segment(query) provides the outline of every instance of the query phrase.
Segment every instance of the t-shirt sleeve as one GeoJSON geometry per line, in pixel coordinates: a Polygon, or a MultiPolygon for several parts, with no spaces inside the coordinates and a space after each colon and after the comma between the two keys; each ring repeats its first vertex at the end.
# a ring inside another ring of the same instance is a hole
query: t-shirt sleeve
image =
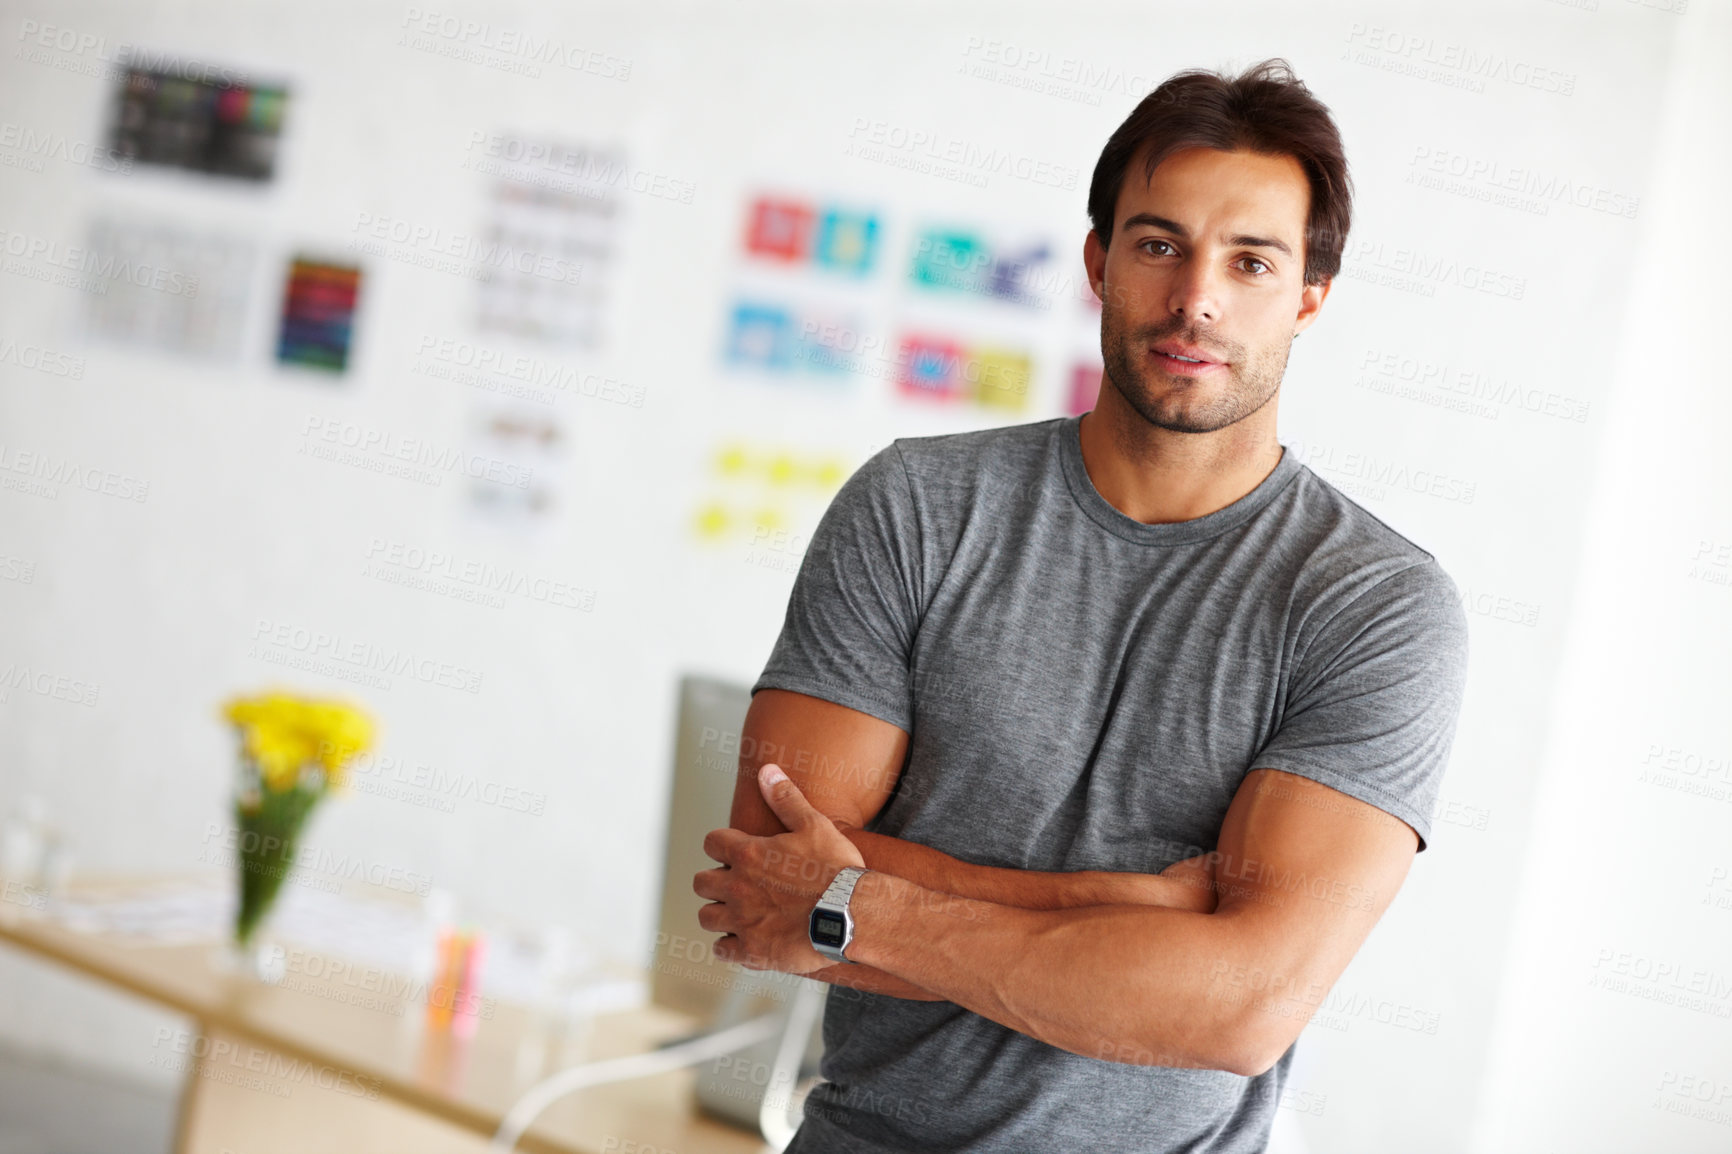
{"type": "Polygon", "coordinates": [[[777,688],[802,693],[870,714],[911,733],[913,724],[911,654],[920,611],[920,528],[912,491],[900,450],[893,442],[871,457],[842,486],[816,527],[795,579],[783,625],[766,666],[751,689],[777,688]]]}
{"type": "Polygon", "coordinates": [[[1316,781],[1395,815],[1416,830],[1422,852],[1430,837],[1430,821],[1449,754],[1463,694],[1467,661],[1467,624],[1452,581],[1432,559],[1391,575],[1361,594],[1327,621],[1308,645],[1297,666],[1280,726],[1251,765],[1287,772],[1316,781]]]}

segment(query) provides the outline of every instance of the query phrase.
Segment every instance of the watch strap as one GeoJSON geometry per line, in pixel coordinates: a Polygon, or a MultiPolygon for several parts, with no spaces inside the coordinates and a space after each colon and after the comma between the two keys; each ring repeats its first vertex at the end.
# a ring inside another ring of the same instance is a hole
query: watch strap
{"type": "Polygon", "coordinates": [[[847,957],[845,951],[853,937],[853,920],[849,909],[853,892],[859,880],[868,870],[862,867],[842,867],[815,904],[814,912],[821,909],[839,915],[843,920],[845,929],[841,946],[823,945],[813,939],[813,947],[825,957],[849,964],[857,964],[854,959],[847,957]]]}
{"type": "Polygon", "coordinates": [[[822,904],[839,905],[846,909],[859,878],[869,871],[862,867],[842,867],[818,901],[822,904]]]}

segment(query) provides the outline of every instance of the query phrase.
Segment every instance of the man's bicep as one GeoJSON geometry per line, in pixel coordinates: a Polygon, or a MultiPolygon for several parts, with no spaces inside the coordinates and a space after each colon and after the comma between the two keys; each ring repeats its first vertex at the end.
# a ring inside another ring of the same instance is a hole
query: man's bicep
{"type": "Polygon", "coordinates": [[[764,688],[753,695],[743,727],[737,779],[730,819],[731,827],[760,836],[783,832],[783,826],[763,800],[756,772],[764,763],[773,762],[784,770],[816,808],[841,825],[861,827],[877,815],[889,799],[908,753],[909,735],[902,728],[863,712],[794,691],[764,688]]]}
{"type": "Polygon", "coordinates": [[[1307,778],[1271,769],[1256,769],[1246,776],[1230,805],[1219,836],[1216,868],[1217,916],[1235,919],[1256,939],[1256,955],[1266,960],[1266,974],[1216,973],[1222,996],[1237,999],[1247,996],[1263,1004],[1268,1013],[1258,1016],[1274,1053],[1284,1052],[1351,960],[1402,885],[1417,851],[1418,836],[1410,824],[1374,806],[1307,778]]]}

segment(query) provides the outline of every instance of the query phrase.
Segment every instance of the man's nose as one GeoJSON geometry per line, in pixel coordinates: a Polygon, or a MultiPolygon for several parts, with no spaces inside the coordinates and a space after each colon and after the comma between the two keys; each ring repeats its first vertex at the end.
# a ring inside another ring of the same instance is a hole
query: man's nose
{"type": "Polygon", "coordinates": [[[1183,317],[1191,324],[1217,323],[1221,318],[1219,281],[1206,262],[1192,258],[1183,261],[1175,271],[1170,287],[1168,306],[1172,313],[1183,317]]]}

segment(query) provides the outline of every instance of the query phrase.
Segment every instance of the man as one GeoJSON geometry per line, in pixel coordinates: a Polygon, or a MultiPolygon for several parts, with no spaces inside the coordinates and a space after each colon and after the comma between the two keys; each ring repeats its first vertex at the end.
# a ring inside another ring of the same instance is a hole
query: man
{"type": "Polygon", "coordinates": [[[1426,837],[1463,690],[1467,630],[1453,585],[1435,561],[1286,454],[1276,438],[1277,396],[1292,339],[1315,321],[1339,266],[1352,192],[1332,116],[1276,59],[1233,78],[1197,71],[1178,74],[1148,96],[1108,141],[1092,178],[1084,266],[1102,305],[1104,385],[1087,415],[949,436],[901,438],[862,465],[827,509],[802,563],[779,639],[754,690],[731,826],[704,841],[720,866],[694,878],[719,958],[831,982],[822,1073],[790,1151],[1261,1151],[1300,1031],[1394,896],[1426,837]]]}

